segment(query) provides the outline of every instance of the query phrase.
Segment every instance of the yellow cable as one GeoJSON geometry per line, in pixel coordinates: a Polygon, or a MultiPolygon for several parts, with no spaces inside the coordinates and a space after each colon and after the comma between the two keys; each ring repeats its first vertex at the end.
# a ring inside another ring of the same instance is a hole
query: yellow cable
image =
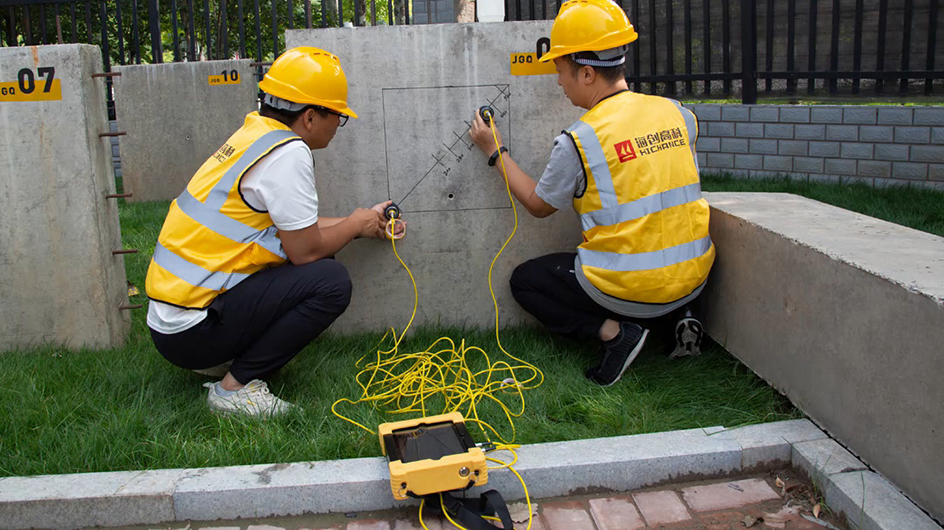
{"type": "MultiPolygon", "coordinates": [[[[501,344],[499,325],[500,320],[499,309],[492,284],[492,274],[495,264],[515,234],[518,226],[517,212],[503,159],[501,166],[514,215],[514,229],[491,262],[488,275],[489,289],[495,311],[496,342],[501,352],[512,361],[501,360],[492,361],[483,349],[466,345],[463,339],[458,346],[449,337],[441,337],[422,352],[403,354],[398,351],[402,341],[414,321],[418,305],[418,293],[415,279],[396,249],[396,240],[391,238],[392,251],[410,277],[414,293],[414,303],[410,319],[401,334],[391,327],[381,340],[381,345],[392,336],[392,347],[386,351],[378,347],[375,357],[355,376],[362,394],[356,400],[341,398],[333,403],[331,409],[336,416],[374,434],[372,429],[340,413],[337,406],[342,403],[353,404],[368,403],[391,414],[415,414],[428,415],[426,397],[439,396],[445,401],[440,414],[459,410],[468,421],[477,425],[487,441],[495,439],[512,442],[517,437],[513,419],[521,416],[525,410],[524,390],[535,388],[543,383],[543,373],[531,364],[508,353],[501,344]],[[480,418],[479,411],[483,402],[499,406],[511,431],[511,436],[507,439],[494,427],[480,418]],[[478,371],[471,368],[475,359],[487,367],[478,371]]],[[[388,221],[387,232],[396,233],[396,223],[403,221],[395,218],[388,221]]],[[[492,122],[491,129],[496,145],[498,145],[497,133],[492,122]]]]}
{"type": "MultiPolygon", "coordinates": [[[[513,418],[521,417],[525,410],[524,391],[536,388],[543,383],[544,374],[533,365],[508,353],[501,344],[499,325],[500,320],[499,309],[492,284],[492,274],[495,264],[517,231],[518,225],[517,211],[503,159],[499,156],[507,193],[513,209],[514,228],[491,262],[488,273],[488,285],[495,312],[496,342],[502,353],[517,364],[502,360],[493,362],[483,349],[466,345],[463,338],[458,346],[450,337],[440,337],[422,352],[400,353],[399,348],[415,318],[418,305],[418,290],[412,273],[397,251],[395,238],[390,238],[394,254],[409,276],[413,287],[414,303],[410,319],[400,335],[391,327],[378,342],[376,354],[355,377],[362,394],[355,400],[344,398],[338,399],[330,406],[334,415],[373,434],[374,430],[338,412],[337,407],[341,402],[353,405],[369,403],[375,408],[391,414],[419,414],[423,417],[428,415],[426,397],[439,396],[445,401],[440,414],[460,410],[467,422],[475,423],[490,443],[493,435],[502,442],[495,445],[496,450],[509,450],[514,458],[509,464],[493,458],[486,459],[502,465],[488,469],[510,469],[522,483],[529,511],[529,530],[532,522],[530,500],[523,478],[511,466],[517,461],[516,446],[511,444],[517,436],[513,418]],[[501,409],[511,430],[510,440],[506,441],[499,431],[478,416],[482,401],[496,405],[501,409]],[[487,368],[474,370],[470,358],[479,358],[487,368]],[[379,347],[392,337],[392,347],[386,351],[379,347]],[[513,399],[518,405],[510,406],[501,397],[513,399]]],[[[390,234],[396,233],[396,223],[403,220],[389,219],[386,229],[390,234]]],[[[499,143],[493,120],[490,125],[496,147],[499,143]]],[[[420,502],[420,526],[428,530],[421,518],[425,500],[420,502]]],[[[443,505],[443,513],[456,527],[463,528],[451,520],[443,505]]],[[[355,363],[360,366],[366,355],[355,363]]]]}

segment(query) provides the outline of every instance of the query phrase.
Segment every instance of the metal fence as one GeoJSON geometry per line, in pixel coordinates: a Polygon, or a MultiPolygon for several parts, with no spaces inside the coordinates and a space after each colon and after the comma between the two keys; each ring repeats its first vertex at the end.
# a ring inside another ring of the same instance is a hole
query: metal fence
{"type": "MultiPolygon", "coordinates": [[[[627,79],[635,91],[703,99],[739,97],[744,103],[755,103],[759,97],[854,96],[939,95],[944,74],[935,64],[942,43],[938,43],[940,0],[618,0],[641,35],[627,55],[627,79]]],[[[429,0],[0,0],[0,41],[5,46],[82,42],[101,45],[107,72],[112,64],[146,63],[252,57],[260,66],[283,51],[285,29],[356,25],[382,25],[423,23],[410,17],[429,0]]],[[[528,20],[554,18],[561,0],[505,0],[506,20],[528,20]]]]}

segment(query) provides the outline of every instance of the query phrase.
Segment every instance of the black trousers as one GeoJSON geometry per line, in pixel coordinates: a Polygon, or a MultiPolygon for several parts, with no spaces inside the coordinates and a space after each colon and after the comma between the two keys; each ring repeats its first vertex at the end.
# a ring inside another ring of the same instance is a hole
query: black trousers
{"type": "Polygon", "coordinates": [[[632,321],[661,334],[671,330],[679,314],[674,312],[666,316],[653,319],[635,319],[618,314],[602,307],[589,297],[579,284],[574,271],[575,253],[557,253],[539,257],[520,264],[511,275],[510,284],[512,295],[521,307],[536,318],[552,333],[579,340],[599,339],[599,331],[605,320],[632,321]]]}
{"type": "Polygon", "coordinates": [[[323,259],[300,266],[288,264],[258,272],[216,298],[209,307],[207,318],[194,327],[180,333],[167,335],[151,330],[152,339],[159,352],[174,365],[188,369],[204,369],[234,360],[229,372],[243,385],[254,379],[265,379],[285,365],[341,315],[349,305],[352,289],[350,277],[344,266],[333,259],[323,259]]]}

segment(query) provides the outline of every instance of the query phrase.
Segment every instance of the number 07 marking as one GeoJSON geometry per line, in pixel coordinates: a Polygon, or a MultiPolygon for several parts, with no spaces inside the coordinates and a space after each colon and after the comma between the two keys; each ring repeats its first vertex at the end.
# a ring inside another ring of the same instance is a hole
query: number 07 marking
{"type": "Polygon", "coordinates": [[[55,78],[55,67],[39,67],[35,72],[28,68],[21,69],[17,74],[17,80],[9,82],[0,82],[0,102],[56,101],[62,99],[61,86],[60,80],[55,78]]]}

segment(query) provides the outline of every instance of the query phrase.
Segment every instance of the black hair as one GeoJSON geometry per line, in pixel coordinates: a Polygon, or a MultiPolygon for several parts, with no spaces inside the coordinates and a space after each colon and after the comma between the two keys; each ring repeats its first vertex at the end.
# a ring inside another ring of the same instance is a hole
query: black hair
{"type": "Polygon", "coordinates": [[[264,117],[274,119],[289,127],[290,127],[310,108],[315,110],[324,117],[327,117],[330,113],[324,109],[314,105],[306,105],[303,109],[296,111],[291,111],[277,108],[269,105],[263,102],[260,108],[259,114],[264,117]]]}
{"type": "MultiPolygon", "coordinates": [[[[611,84],[615,83],[621,79],[625,79],[625,63],[620,65],[608,67],[590,66],[599,75],[606,81],[611,84]]],[[[571,54],[563,55],[570,65],[572,70],[572,76],[577,77],[577,71],[583,66],[588,66],[576,62],[571,54]]],[[[582,59],[599,60],[598,56],[593,51],[585,51],[576,53],[577,58],[582,59]]]]}

